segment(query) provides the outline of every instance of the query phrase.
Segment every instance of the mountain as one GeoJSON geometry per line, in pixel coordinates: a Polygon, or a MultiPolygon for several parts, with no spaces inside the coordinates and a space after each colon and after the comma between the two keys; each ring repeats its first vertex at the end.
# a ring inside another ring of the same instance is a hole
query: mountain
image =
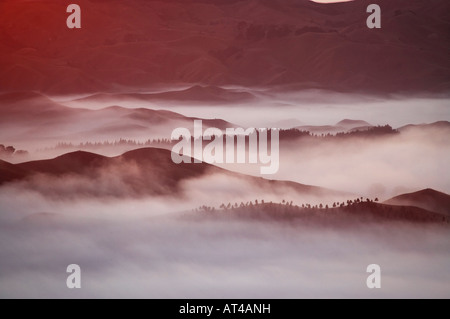
{"type": "MultiPolygon", "coordinates": [[[[449,90],[448,71],[450,64],[447,54],[450,40],[448,36],[450,4],[447,0],[377,0],[382,10],[382,29],[369,29],[366,25],[368,1],[356,1],[334,4],[321,4],[306,0],[189,0],[77,1],[82,11],[82,29],[67,29],[66,24],[68,3],[57,0],[2,0],[0,6],[0,87],[6,91],[24,90],[58,94],[111,92],[127,88],[146,88],[156,85],[176,85],[183,84],[209,86],[236,85],[250,87],[294,85],[301,88],[326,89],[345,92],[367,92],[383,94],[393,92],[444,92],[449,90]]],[[[211,95],[210,89],[201,94],[211,95]]]]}
{"type": "Polygon", "coordinates": [[[408,206],[412,206],[421,208],[448,216],[450,216],[450,195],[431,189],[425,189],[420,191],[406,194],[399,195],[384,202],[386,204],[393,205],[408,206]]]}
{"type": "Polygon", "coordinates": [[[278,181],[249,176],[228,171],[206,163],[194,164],[176,164],[171,160],[171,151],[155,148],[145,148],[128,152],[116,157],[107,157],[91,153],[79,151],[67,154],[48,160],[35,161],[14,165],[4,162],[0,162],[0,186],[15,181],[23,181],[30,184],[33,190],[41,190],[45,195],[101,197],[137,197],[157,195],[175,196],[183,193],[183,183],[191,179],[215,176],[229,177],[235,183],[248,183],[256,189],[275,194],[285,193],[291,191],[301,196],[309,195],[314,196],[330,195],[335,196],[341,196],[345,193],[328,190],[323,188],[286,181],[278,181]]]}

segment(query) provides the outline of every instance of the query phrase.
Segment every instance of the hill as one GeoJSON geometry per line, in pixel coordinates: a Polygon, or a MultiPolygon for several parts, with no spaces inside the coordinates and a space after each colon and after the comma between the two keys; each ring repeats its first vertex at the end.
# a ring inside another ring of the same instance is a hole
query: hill
{"type": "Polygon", "coordinates": [[[156,195],[179,196],[183,193],[183,182],[196,178],[214,176],[231,177],[235,183],[248,183],[257,190],[268,193],[277,194],[289,191],[293,192],[300,196],[323,196],[327,195],[336,196],[344,196],[342,193],[323,188],[285,181],[275,181],[231,172],[206,163],[194,164],[176,164],[171,160],[171,151],[155,148],[144,148],[125,153],[116,157],[107,157],[87,152],[78,151],[48,160],[35,161],[14,165],[4,162],[0,162],[2,172],[8,172],[0,175],[0,186],[17,180],[32,184],[34,189],[40,191],[47,195],[56,195],[64,197],[82,196],[89,197],[139,197],[156,195]]]}
{"type": "Polygon", "coordinates": [[[55,102],[49,98],[41,94],[33,92],[15,92],[13,93],[8,93],[0,94],[0,123],[2,126],[13,125],[17,123],[21,123],[31,125],[49,124],[53,123],[62,122],[68,117],[75,117],[88,112],[88,110],[77,108],[73,108],[67,107],[55,102]]]}
{"type": "Polygon", "coordinates": [[[308,125],[298,126],[294,128],[301,131],[306,131],[310,132],[314,134],[334,134],[338,133],[356,131],[363,130],[367,130],[373,126],[367,122],[362,120],[353,120],[345,119],[334,125],[324,125],[320,126],[308,125]]]}
{"type": "Polygon", "coordinates": [[[4,183],[22,179],[25,178],[28,172],[27,172],[20,168],[15,165],[14,165],[2,160],[0,160],[0,185],[4,183]]]}
{"type": "Polygon", "coordinates": [[[449,90],[448,71],[450,64],[447,54],[450,40],[448,36],[450,4],[447,0],[377,0],[382,9],[382,28],[375,31],[366,27],[368,1],[353,1],[336,4],[321,4],[306,0],[240,0],[100,1],[78,0],[82,13],[82,29],[71,30],[66,27],[66,3],[56,0],[3,0],[0,6],[0,88],[10,91],[17,90],[40,91],[56,94],[115,91],[119,88],[146,88],[153,85],[176,85],[183,83],[192,85],[217,86],[229,85],[252,86],[297,85],[302,88],[313,88],[349,92],[368,92],[384,94],[391,92],[444,92],[449,90]]]}
{"type": "Polygon", "coordinates": [[[48,97],[37,93],[17,92],[0,94],[0,133],[3,140],[12,141],[19,140],[23,137],[34,139],[43,138],[47,140],[51,138],[66,141],[94,138],[118,139],[124,137],[161,136],[170,137],[172,130],[178,127],[193,128],[193,120],[202,120],[204,128],[213,127],[224,129],[237,126],[221,119],[209,119],[185,116],[175,112],[164,110],[157,110],[145,108],[127,108],[116,105],[97,110],[80,108],[72,108],[56,102],[48,97]]]}
{"type": "Polygon", "coordinates": [[[448,224],[450,221],[449,217],[417,207],[403,206],[396,206],[371,202],[354,203],[348,206],[332,208],[307,208],[289,203],[280,203],[259,203],[235,207],[219,209],[204,206],[197,210],[193,217],[198,216],[216,218],[241,218],[261,221],[265,220],[283,222],[298,222],[304,224],[338,226],[353,226],[357,223],[388,222],[431,223],[439,223],[448,224]]]}
{"type": "Polygon", "coordinates": [[[397,129],[400,131],[421,130],[431,131],[432,130],[441,129],[450,130],[450,122],[446,121],[439,121],[434,123],[426,124],[408,124],[397,129]]]}
{"type": "Polygon", "coordinates": [[[407,206],[412,206],[421,208],[448,216],[450,216],[450,195],[431,189],[426,189],[411,193],[399,195],[384,202],[386,204],[392,205],[407,206]]]}
{"type": "Polygon", "coordinates": [[[371,124],[365,121],[361,120],[356,120],[344,119],[337,123],[336,126],[339,126],[344,127],[348,129],[353,129],[359,127],[368,127],[372,126],[371,124]]]}

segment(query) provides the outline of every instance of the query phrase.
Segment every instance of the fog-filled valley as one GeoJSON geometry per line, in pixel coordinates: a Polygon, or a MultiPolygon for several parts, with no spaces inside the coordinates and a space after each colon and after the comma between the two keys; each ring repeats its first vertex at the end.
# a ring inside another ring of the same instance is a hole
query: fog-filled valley
{"type": "Polygon", "coordinates": [[[449,298],[450,145],[449,45],[450,5],[446,0],[380,0],[382,27],[370,28],[366,1],[324,3],[302,0],[77,1],[81,11],[82,27],[71,28],[67,4],[57,1],[0,0],[0,298],[445,298],[449,298]],[[78,265],[81,270],[81,289],[69,289],[67,266],[78,265]],[[368,265],[378,265],[381,270],[381,288],[370,290],[368,265]]]}

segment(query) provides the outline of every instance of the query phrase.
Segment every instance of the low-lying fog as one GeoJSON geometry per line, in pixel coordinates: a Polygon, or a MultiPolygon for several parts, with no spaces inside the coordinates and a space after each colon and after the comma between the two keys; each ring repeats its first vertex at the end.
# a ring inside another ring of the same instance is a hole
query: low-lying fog
{"type": "MultiPolygon", "coordinates": [[[[395,137],[360,140],[353,139],[307,142],[294,144],[281,150],[279,173],[267,177],[275,179],[291,180],[301,183],[320,186],[353,193],[365,196],[388,198],[397,194],[429,187],[444,192],[450,193],[450,177],[446,167],[450,157],[450,146],[446,140],[450,132],[448,128],[420,131],[403,131],[401,135],[395,137]]],[[[207,104],[198,105],[179,102],[146,102],[122,98],[118,101],[107,99],[90,102],[70,102],[70,97],[59,97],[53,99],[66,105],[89,108],[99,108],[118,104],[125,107],[144,107],[158,109],[170,109],[186,115],[207,118],[220,118],[245,127],[251,126],[260,127],[268,126],[289,127],[302,124],[313,125],[335,124],[345,118],[364,120],[374,125],[382,125],[389,124],[395,128],[408,124],[430,123],[441,120],[450,120],[449,100],[443,97],[407,98],[403,97],[380,98],[357,95],[335,94],[319,91],[309,91],[297,93],[275,93],[258,90],[251,92],[258,97],[258,101],[211,106],[207,104]]],[[[96,125],[120,121],[125,127],[130,119],[119,117],[113,120],[115,110],[110,110],[107,117],[99,122],[88,123],[89,119],[84,117],[81,124],[71,123],[70,133],[59,127],[52,134],[47,133],[38,141],[29,142],[25,136],[14,141],[16,148],[23,148],[31,152],[27,160],[50,158],[78,149],[53,149],[42,152],[42,148],[55,146],[59,142],[114,142],[121,138],[142,141],[168,135],[177,123],[150,124],[149,128],[155,135],[151,136],[147,135],[148,130],[139,131],[121,131],[120,127],[108,131],[107,136],[102,130],[100,134],[93,129],[96,125]],[[82,127],[89,127],[89,131],[82,133],[82,127]],[[77,126],[81,131],[75,134],[73,130],[77,126]]],[[[122,145],[117,147],[101,148],[89,148],[85,150],[109,156],[115,156],[137,147],[122,145]]],[[[227,165],[224,168],[258,176],[260,165],[252,166],[227,165]]],[[[36,129],[30,138],[36,138],[40,129],[36,129]]],[[[188,121],[184,123],[192,130],[194,124],[188,121]]],[[[13,159],[12,162],[21,162],[22,158],[13,159]]],[[[10,141],[0,141],[5,144],[10,141]]]]}
{"type": "MultiPolygon", "coordinates": [[[[265,176],[272,179],[287,180],[344,191],[371,197],[377,197],[387,199],[402,193],[412,192],[426,188],[432,188],[443,192],[450,193],[450,174],[447,168],[450,158],[450,147],[448,140],[450,128],[440,129],[403,131],[399,134],[372,138],[353,138],[309,139],[292,142],[282,145],[281,149],[279,171],[274,175],[265,176]]],[[[255,175],[259,174],[259,166],[235,166],[227,166],[240,172],[255,175]]],[[[221,167],[227,168],[226,164],[221,167]]]]}
{"type": "Polygon", "coordinates": [[[230,220],[205,220],[180,218],[175,212],[182,208],[177,205],[153,200],[137,201],[81,201],[53,202],[25,193],[16,193],[14,200],[4,192],[0,197],[0,270],[0,297],[45,297],[68,298],[90,297],[107,298],[292,298],[401,297],[448,298],[450,294],[448,269],[450,265],[448,228],[433,226],[398,224],[372,226],[362,225],[356,229],[307,228],[299,224],[230,220]],[[81,289],[69,290],[66,286],[68,264],[78,264],[81,268],[81,289]],[[366,267],[373,263],[381,265],[381,289],[368,289],[366,267]],[[32,212],[47,212],[26,218],[32,212]]]}
{"type": "MultiPolygon", "coordinates": [[[[12,185],[0,187],[0,297],[63,297],[227,298],[376,297],[426,297],[449,298],[450,239],[447,227],[402,224],[362,225],[356,229],[308,228],[299,224],[234,220],[208,220],[180,218],[180,213],[192,213],[191,209],[203,204],[218,206],[219,202],[239,202],[246,199],[289,200],[300,205],[304,200],[290,193],[274,195],[222,176],[206,176],[197,180],[186,181],[183,186],[189,196],[176,201],[171,198],[121,199],[89,199],[77,193],[77,183],[36,184],[36,189],[12,185]],[[382,271],[382,289],[369,290],[366,285],[366,267],[370,264],[380,264],[382,271]],[[70,290],[66,287],[66,266],[77,263],[82,269],[82,289],[70,290]],[[38,192],[41,187],[62,196],[44,197],[38,192]]],[[[430,187],[450,194],[448,128],[440,129],[403,131],[400,135],[365,139],[346,139],[309,140],[284,146],[281,151],[279,173],[268,178],[289,180],[382,199],[406,192],[430,187]]],[[[202,106],[120,101],[123,107],[167,108],[186,115],[209,118],[221,118],[242,126],[278,126],[335,124],[345,118],[364,120],[372,124],[391,124],[394,128],[407,124],[430,123],[441,120],[450,120],[448,99],[431,98],[403,99],[382,99],[339,96],[328,96],[318,103],[314,97],[317,92],[310,96],[282,95],[271,96],[266,103],[202,106]]],[[[16,146],[31,151],[29,159],[54,157],[67,151],[35,152],[37,148],[72,141],[63,139],[68,136],[59,130],[43,137],[42,142],[15,139],[16,146]]],[[[92,181],[91,189],[101,191],[117,182],[112,174],[108,181],[92,181]]],[[[106,140],[91,131],[78,137],[78,142],[106,140]]],[[[90,105],[77,103],[78,107],[97,108],[118,104],[111,100],[90,105]]],[[[234,166],[229,168],[252,175],[260,167],[234,166]]],[[[112,130],[109,139],[136,138],[118,130],[112,130]]],[[[127,148],[97,151],[109,155],[118,155],[127,148]]],[[[153,136],[141,136],[143,142],[153,136]]]]}
{"type": "Polygon", "coordinates": [[[326,91],[312,90],[279,93],[262,89],[232,88],[240,92],[249,92],[256,96],[255,101],[235,101],[228,103],[189,102],[177,101],[146,101],[122,98],[118,101],[113,98],[95,99],[95,102],[86,101],[78,102],[76,98],[62,97],[54,98],[67,106],[98,109],[114,105],[132,108],[168,109],[189,116],[223,119],[232,123],[246,127],[269,127],[288,128],[301,125],[333,125],[344,119],[353,119],[364,120],[374,125],[382,125],[389,124],[395,128],[409,124],[415,124],[430,123],[445,120],[450,121],[449,99],[447,95],[414,97],[398,95],[382,97],[358,94],[335,93],[326,91]]]}

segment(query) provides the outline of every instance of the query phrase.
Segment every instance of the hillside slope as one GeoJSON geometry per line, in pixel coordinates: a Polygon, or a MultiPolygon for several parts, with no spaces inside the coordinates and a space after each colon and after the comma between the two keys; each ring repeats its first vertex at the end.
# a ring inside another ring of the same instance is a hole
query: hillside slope
{"type": "Polygon", "coordinates": [[[445,92],[450,88],[449,76],[450,62],[448,57],[450,18],[450,3],[446,0],[377,0],[382,9],[382,29],[372,30],[366,27],[368,1],[354,1],[336,4],[320,4],[305,0],[241,0],[225,1],[221,0],[119,1],[95,1],[81,0],[77,2],[82,9],[82,29],[71,30],[66,27],[66,3],[56,0],[5,0],[0,3],[0,87],[4,90],[35,90],[54,94],[115,91],[121,87],[144,88],[158,84],[188,84],[259,86],[296,84],[298,88],[311,88],[378,93],[411,91],[445,92]]]}

